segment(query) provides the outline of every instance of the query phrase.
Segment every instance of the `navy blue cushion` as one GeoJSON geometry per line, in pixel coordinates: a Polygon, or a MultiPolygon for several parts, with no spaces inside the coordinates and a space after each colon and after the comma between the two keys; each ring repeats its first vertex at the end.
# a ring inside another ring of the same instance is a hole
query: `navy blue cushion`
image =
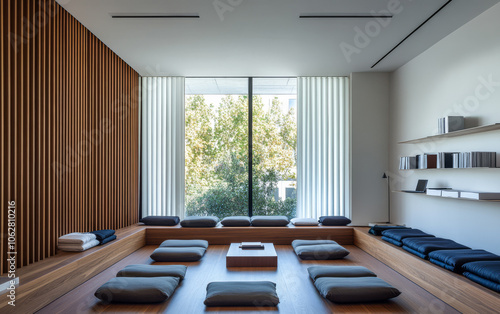
{"type": "Polygon", "coordinates": [[[473,281],[490,289],[500,293],[500,284],[478,276],[469,272],[464,272],[463,275],[469,279],[473,281]]]}
{"type": "Polygon", "coordinates": [[[319,223],[320,223],[326,226],[345,226],[351,223],[352,221],[346,217],[344,216],[321,216],[319,219],[319,223]]]}
{"type": "Polygon", "coordinates": [[[420,237],[418,238],[406,238],[402,240],[403,248],[406,247],[410,248],[426,256],[431,252],[439,250],[450,250],[465,249],[469,249],[469,247],[459,244],[452,240],[448,239],[432,237],[420,237]]]}
{"type": "Polygon", "coordinates": [[[381,236],[383,231],[387,230],[396,229],[411,229],[411,228],[403,226],[392,226],[378,225],[374,225],[369,231],[369,233],[377,236],[381,236]]]}
{"type": "Polygon", "coordinates": [[[500,261],[479,261],[477,262],[472,262],[464,264],[463,267],[464,272],[472,273],[477,276],[496,283],[496,284],[500,284],[500,261]]]}
{"type": "Polygon", "coordinates": [[[461,273],[462,271],[462,265],[471,262],[477,261],[481,261],[500,260],[500,256],[497,255],[484,250],[478,250],[464,249],[462,250],[440,250],[429,253],[429,259],[431,262],[454,272],[461,273]]]}
{"type": "Polygon", "coordinates": [[[401,241],[404,239],[410,237],[433,237],[435,236],[425,233],[418,229],[390,229],[392,230],[387,230],[382,232],[382,235],[388,238],[402,242],[401,241]]]}
{"type": "Polygon", "coordinates": [[[392,244],[400,247],[402,246],[402,242],[395,240],[384,236],[383,235],[381,239],[388,242],[392,244]]]}
{"type": "Polygon", "coordinates": [[[100,230],[92,231],[90,232],[96,235],[96,239],[102,243],[100,244],[103,244],[102,241],[107,238],[111,237],[115,234],[115,230],[109,229],[102,229],[104,230],[100,230]]]}
{"type": "Polygon", "coordinates": [[[116,239],[117,237],[116,235],[112,235],[112,236],[106,238],[101,241],[100,240],[100,245],[106,244],[107,243],[116,239]]]}
{"type": "Polygon", "coordinates": [[[423,259],[427,259],[427,255],[419,252],[418,251],[403,245],[402,248],[407,251],[423,259]]]}

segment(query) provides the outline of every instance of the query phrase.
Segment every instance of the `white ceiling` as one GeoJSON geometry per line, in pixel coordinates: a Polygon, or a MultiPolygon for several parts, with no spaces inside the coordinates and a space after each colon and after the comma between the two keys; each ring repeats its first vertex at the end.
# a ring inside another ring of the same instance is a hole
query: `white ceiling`
{"type": "Polygon", "coordinates": [[[454,0],[417,32],[372,70],[371,66],[446,2],[446,0],[175,0],[56,0],[116,53],[143,76],[302,76],[347,75],[352,72],[375,71],[393,71],[421,53],[449,34],[498,2],[500,0],[454,0]],[[387,13],[388,7],[398,3],[395,7],[399,11],[385,26],[375,19],[299,19],[300,14],[356,14],[387,13]],[[200,19],[112,19],[111,14],[200,14],[200,19]],[[341,45],[355,47],[356,29],[374,31],[359,51],[352,53],[350,63],[342,51],[341,45]],[[228,9],[223,13],[217,14],[216,3],[228,9]]]}

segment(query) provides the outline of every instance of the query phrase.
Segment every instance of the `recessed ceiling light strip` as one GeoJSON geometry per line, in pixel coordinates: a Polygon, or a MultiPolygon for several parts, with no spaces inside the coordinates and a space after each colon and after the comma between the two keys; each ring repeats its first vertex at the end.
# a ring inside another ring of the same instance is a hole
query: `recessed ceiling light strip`
{"type": "Polygon", "coordinates": [[[350,19],[381,18],[391,18],[394,16],[390,15],[300,15],[299,18],[306,19],[350,19]]]}
{"type": "Polygon", "coordinates": [[[185,19],[196,18],[200,18],[200,16],[198,15],[135,15],[131,14],[127,15],[122,14],[118,15],[111,15],[112,18],[117,19],[185,19]]]}
{"type": "Polygon", "coordinates": [[[412,35],[425,24],[450,3],[454,0],[449,0],[428,18],[416,28],[408,35],[395,46],[387,53],[374,64],[370,67],[373,68],[383,60],[391,53],[397,48],[412,35]]]}

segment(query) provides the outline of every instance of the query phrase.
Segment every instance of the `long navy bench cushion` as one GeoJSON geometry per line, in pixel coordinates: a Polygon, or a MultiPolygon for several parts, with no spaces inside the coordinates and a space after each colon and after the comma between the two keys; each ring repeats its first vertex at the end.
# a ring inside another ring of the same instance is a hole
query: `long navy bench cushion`
{"type": "Polygon", "coordinates": [[[377,236],[381,236],[383,231],[387,230],[400,229],[411,229],[411,228],[403,226],[390,226],[378,225],[374,225],[369,231],[369,233],[377,236]]]}
{"type": "Polygon", "coordinates": [[[381,239],[392,244],[400,247],[402,246],[402,242],[395,240],[394,239],[383,236],[382,237],[381,239]]]}
{"type": "Polygon", "coordinates": [[[382,231],[382,235],[387,238],[390,238],[397,241],[402,242],[403,239],[411,237],[433,237],[435,236],[426,233],[418,229],[394,229],[390,230],[382,231]]]}
{"type": "Polygon", "coordinates": [[[433,263],[451,271],[459,273],[463,272],[462,271],[462,265],[471,262],[479,261],[500,260],[500,256],[484,250],[460,249],[462,250],[440,250],[429,253],[429,260],[433,263]]]}
{"type": "Polygon", "coordinates": [[[287,217],[285,216],[252,216],[251,221],[252,226],[274,227],[283,226],[283,227],[288,225],[289,221],[287,217]]]}
{"type": "Polygon", "coordinates": [[[326,226],[346,226],[352,222],[350,219],[344,216],[321,216],[319,219],[319,223],[326,226]]]}
{"type": "Polygon", "coordinates": [[[218,224],[219,220],[218,217],[212,216],[189,216],[185,218],[180,222],[180,223],[182,227],[214,227],[218,224]]]}
{"type": "Polygon", "coordinates": [[[178,216],[148,216],[141,219],[140,222],[144,223],[146,225],[171,226],[173,226],[178,224],[180,220],[178,216]]]}
{"type": "Polygon", "coordinates": [[[419,257],[426,258],[429,253],[434,251],[441,250],[450,250],[465,249],[469,249],[469,247],[457,243],[453,240],[433,237],[432,237],[422,237],[418,238],[406,238],[402,240],[403,245],[403,249],[408,248],[412,250],[411,252],[415,251],[421,254],[419,257]]]}
{"type": "Polygon", "coordinates": [[[500,284],[500,261],[479,261],[477,262],[473,262],[467,263],[462,266],[464,271],[475,275],[490,281],[500,284]]]}

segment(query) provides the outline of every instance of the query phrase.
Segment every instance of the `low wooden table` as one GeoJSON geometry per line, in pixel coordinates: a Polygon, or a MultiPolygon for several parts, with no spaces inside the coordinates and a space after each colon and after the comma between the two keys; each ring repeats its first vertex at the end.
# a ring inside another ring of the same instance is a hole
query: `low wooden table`
{"type": "Polygon", "coordinates": [[[277,267],[277,255],[273,243],[264,243],[264,249],[243,249],[239,248],[240,243],[231,243],[228,252],[226,256],[226,267],[277,267]]]}

